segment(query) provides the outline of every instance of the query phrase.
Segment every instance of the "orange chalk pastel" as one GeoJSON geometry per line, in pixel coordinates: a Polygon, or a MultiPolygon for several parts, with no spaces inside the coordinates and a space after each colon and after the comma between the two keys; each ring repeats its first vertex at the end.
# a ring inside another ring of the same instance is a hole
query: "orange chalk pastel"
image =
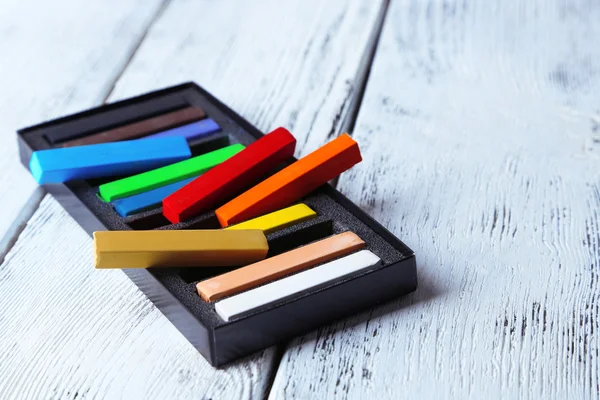
{"type": "Polygon", "coordinates": [[[223,228],[233,224],[286,207],[295,201],[337,176],[362,160],[358,145],[348,134],[344,134],[273,175],[217,209],[216,214],[223,228]]]}

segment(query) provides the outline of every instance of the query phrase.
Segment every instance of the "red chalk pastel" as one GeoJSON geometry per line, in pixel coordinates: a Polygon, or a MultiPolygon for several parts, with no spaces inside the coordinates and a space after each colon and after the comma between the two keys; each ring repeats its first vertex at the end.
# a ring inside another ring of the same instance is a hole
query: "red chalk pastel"
{"type": "Polygon", "coordinates": [[[234,196],[242,192],[275,167],[282,162],[292,157],[295,149],[296,140],[290,132],[284,128],[278,128],[248,146],[243,150],[222,163],[214,167],[163,200],[163,213],[166,218],[173,223],[177,223],[220,205],[234,196]]]}

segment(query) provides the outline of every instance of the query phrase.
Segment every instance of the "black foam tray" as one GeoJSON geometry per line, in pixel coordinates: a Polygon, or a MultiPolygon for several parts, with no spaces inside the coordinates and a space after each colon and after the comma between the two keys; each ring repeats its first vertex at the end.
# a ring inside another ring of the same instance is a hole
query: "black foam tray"
{"type": "MultiPolygon", "coordinates": [[[[215,367],[251,353],[310,331],[318,327],[413,291],[418,287],[414,252],[330,185],[324,185],[300,201],[306,203],[318,213],[318,218],[267,235],[270,248],[269,257],[336,233],[351,230],[367,242],[367,248],[383,260],[382,265],[360,274],[343,279],[324,287],[258,310],[252,314],[225,322],[215,313],[214,303],[204,302],[197,293],[195,285],[199,281],[226,271],[222,268],[183,269],[122,269],[130,278],[205,358],[215,367]]],[[[27,167],[33,151],[53,148],[63,141],[86,135],[190,105],[200,107],[223,128],[221,132],[190,143],[193,153],[200,154],[233,143],[249,144],[264,135],[240,116],[194,83],[186,83],[26,128],[17,131],[21,162],[27,167]]],[[[122,219],[110,206],[97,197],[97,186],[107,180],[82,180],[61,184],[51,184],[43,186],[90,235],[97,230],[158,229],[199,229],[220,228],[213,211],[184,222],[172,225],[162,216],[160,208],[122,219]]]]}

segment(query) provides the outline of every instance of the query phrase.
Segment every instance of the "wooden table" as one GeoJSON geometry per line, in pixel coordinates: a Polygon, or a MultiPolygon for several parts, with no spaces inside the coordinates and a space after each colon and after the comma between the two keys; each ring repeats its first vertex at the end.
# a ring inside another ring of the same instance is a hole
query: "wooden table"
{"type": "Polygon", "coordinates": [[[591,0],[391,0],[197,1],[187,0],[39,1],[3,0],[0,12],[0,205],[0,399],[180,399],[295,398],[299,399],[592,398],[599,397],[600,299],[600,2],[591,0]],[[364,162],[341,177],[337,187],[417,251],[420,286],[417,293],[252,356],[221,370],[213,369],[122,273],[93,270],[90,239],[51,196],[45,195],[17,160],[15,132],[17,128],[191,79],[205,87],[265,132],[283,124],[299,137],[298,156],[307,153],[344,131],[350,131],[362,148],[364,162]]]}

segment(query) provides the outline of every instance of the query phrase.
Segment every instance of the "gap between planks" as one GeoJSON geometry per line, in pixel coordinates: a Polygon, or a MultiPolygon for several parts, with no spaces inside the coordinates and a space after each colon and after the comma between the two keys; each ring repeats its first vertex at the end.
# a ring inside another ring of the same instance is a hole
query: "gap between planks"
{"type": "Polygon", "coordinates": [[[18,238],[25,228],[28,222],[38,208],[46,192],[43,188],[38,186],[34,191],[13,221],[5,235],[0,242],[0,265],[2,265],[8,252],[12,249],[18,238]]]}
{"type": "MultiPolygon", "coordinates": [[[[372,64],[379,44],[383,28],[389,8],[390,0],[385,0],[383,3],[374,25],[373,31],[370,36],[359,66],[357,74],[355,78],[353,88],[357,88],[357,90],[350,90],[348,96],[350,100],[349,111],[337,130],[336,127],[341,115],[345,104],[342,104],[340,111],[332,122],[332,126],[331,130],[327,136],[328,140],[346,131],[351,136],[355,125],[365,92],[371,69],[372,64]]],[[[268,377],[268,384],[266,389],[264,399],[270,397],[274,381],[289,341],[277,345],[274,354],[273,365],[274,367],[268,377]]],[[[336,189],[340,177],[338,177],[329,182],[336,189]]]]}
{"type": "MultiPolygon", "coordinates": [[[[355,125],[364,96],[371,69],[376,53],[379,42],[390,4],[390,0],[384,0],[379,13],[375,22],[373,31],[370,36],[364,53],[362,57],[354,83],[352,87],[357,89],[349,92],[350,103],[348,113],[339,126],[339,130],[335,128],[341,116],[344,105],[342,104],[341,109],[332,123],[332,127],[326,138],[330,140],[341,133],[346,132],[352,137],[355,125]]],[[[329,182],[335,188],[337,188],[339,176],[329,182]]]]}
{"type": "Polygon", "coordinates": [[[149,21],[145,28],[142,30],[138,40],[134,43],[128,56],[122,67],[117,72],[109,85],[107,85],[107,92],[102,97],[102,104],[105,104],[112,94],[117,83],[128,67],[144,41],[153,25],[158,21],[170,4],[172,0],[163,0],[162,4],[157,10],[154,16],[149,21]]]}

